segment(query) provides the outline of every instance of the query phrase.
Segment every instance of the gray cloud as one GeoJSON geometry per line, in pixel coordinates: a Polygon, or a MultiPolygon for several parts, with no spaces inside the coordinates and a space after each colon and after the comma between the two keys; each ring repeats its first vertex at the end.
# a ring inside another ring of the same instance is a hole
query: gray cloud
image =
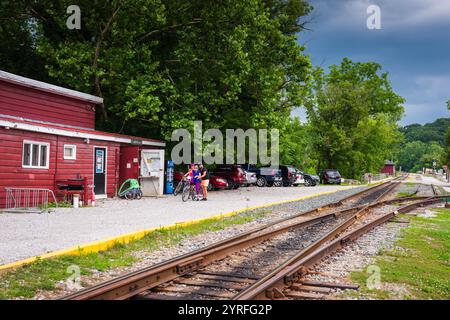
{"type": "Polygon", "coordinates": [[[449,117],[450,113],[446,108],[445,103],[450,97],[450,0],[338,0],[310,0],[315,9],[311,16],[312,21],[309,25],[313,32],[300,34],[299,42],[305,43],[314,65],[328,66],[339,63],[346,56],[355,61],[375,61],[381,64],[384,70],[389,72],[394,89],[407,100],[405,104],[406,114],[401,124],[432,122],[439,117],[449,117]],[[368,30],[366,26],[367,7],[372,4],[380,5],[382,30],[368,30]]]}

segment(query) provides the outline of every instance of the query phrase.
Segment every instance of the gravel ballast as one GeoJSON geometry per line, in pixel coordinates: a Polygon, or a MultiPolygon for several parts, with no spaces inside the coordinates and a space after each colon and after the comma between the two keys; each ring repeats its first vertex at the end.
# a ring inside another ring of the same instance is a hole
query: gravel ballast
{"type": "Polygon", "coordinates": [[[291,200],[327,192],[339,192],[292,203],[277,205],[276,210],[280,212],[304,211],[329,202],[337,201],[351,194],[359,191],[362,187],[336,186],[318,186],[314,187],[263,188],[252,187],[210,193],[208,201],[196,202],[190,201],[183,203],[180,197],[169,196],[158,198],[145,198],[139,201],[113,200],[107,200],[99,202],[96,208],[83,208],[79,209],[65,208],[56,209],[52,213],[36,214],[0,214],[0,263],[3,264],[90,242],[109,238],[136,231],[190,220],[203,218],[238,210],[278,202],[291,200]]]}

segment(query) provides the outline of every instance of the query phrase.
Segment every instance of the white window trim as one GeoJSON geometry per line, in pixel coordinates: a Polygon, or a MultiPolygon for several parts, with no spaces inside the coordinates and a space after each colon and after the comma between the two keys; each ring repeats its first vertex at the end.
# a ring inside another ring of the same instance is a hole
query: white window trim
{"type": "Polygon", "coordinates": [[[32,141],[28,140],[24,140],[23,142],[22,153],[22,158],[21,160],[22,164],[22,168],[33,169],[40,169],[47,170],[49,169],[50,157],[50,143],[44,142],[32,141]],[[30,165],[24,165],[23,162],[23,153],[25,144],[32,144],[39,145],[39,154],[38,158],[40,162],[40,158],[41,146],[46,146],[47,148],[47,158],[46,156],[47,161],[46,166],[33,166],[31,165],[32,161],[32,148],[29,150],[31,150],[30,155],[30,165]]]}
{"type": "Polygon", "coordinates": [[[63,150],[63,154],[64,160],[76,160],[77,152],[77,146],[75,145],[64,145],[63,150]],[[72,148],[73,150],[73,156],[71,157],[66,156],[65,153],[65,149],[67,148],[72,148]]]}

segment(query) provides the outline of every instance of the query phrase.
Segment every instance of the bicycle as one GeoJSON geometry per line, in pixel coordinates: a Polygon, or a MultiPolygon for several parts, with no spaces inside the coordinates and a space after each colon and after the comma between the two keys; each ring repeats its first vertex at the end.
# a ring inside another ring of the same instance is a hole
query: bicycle
{"type": "Polygon", "coordinates": [[[200,196],[196,194],[195,185],[189,183],[184,186],[182,194],[182,201],[185,202],[190,198],[194,201],[198,201],[200,200],[200,196]]]}
{"type": "Polygon", "coordinates": [[[188,184],[188,178],[184,177],[177,185],[173,193],[174,195],[175,196],[176,196],[181,193],[184,188],[186,184],[187,182],[188,184]]]}

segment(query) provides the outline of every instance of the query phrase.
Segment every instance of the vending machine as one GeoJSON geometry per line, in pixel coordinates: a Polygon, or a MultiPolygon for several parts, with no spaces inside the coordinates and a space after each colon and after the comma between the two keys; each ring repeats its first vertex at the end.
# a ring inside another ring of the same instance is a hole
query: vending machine
{"type": "Polygon", "coordinates": [[[164,191],[164,150],[160,149],[150,149],[140,146],[122,146],[120,154],[120,183],[128,179],[138,179],[144,196],[155,196],[162,195],[164,191]]]}
{"type": "Polygon", "coordinates": [[[172,160],[168,160],[167,162],[166,179],[166,194],[173,194],[174,190],[174,164],[172,160]]]}

